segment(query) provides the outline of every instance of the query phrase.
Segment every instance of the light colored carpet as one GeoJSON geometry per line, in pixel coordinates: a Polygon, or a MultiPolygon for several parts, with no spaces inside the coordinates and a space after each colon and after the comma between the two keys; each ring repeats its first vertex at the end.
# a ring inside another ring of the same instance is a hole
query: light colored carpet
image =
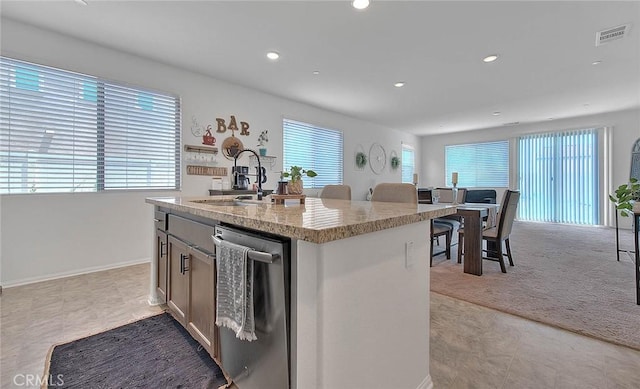
{"type": "MultiPolygon", "coordinates": [[[[464,274],[462,265],[457,263],[457,245],[452,251],[452,260],[446,260],[443,255],[434,258],[434,265],[431,269],[431,290],[435,292],[611,342],[640,350],[640,305],[636,305],[635,274],[633,262],[629,255],[621,253],[621,262],[616,261],[615,230],[607,228],[575,226],[539,223],[515,222],[511,239],[514,267],[507,266],[507,274],[501,273],[498,262],[483,260],[483,276],[464,274]]],[[[621,231],[621,249],[633,250],[633,233],[629,230],[621,231]]]]}

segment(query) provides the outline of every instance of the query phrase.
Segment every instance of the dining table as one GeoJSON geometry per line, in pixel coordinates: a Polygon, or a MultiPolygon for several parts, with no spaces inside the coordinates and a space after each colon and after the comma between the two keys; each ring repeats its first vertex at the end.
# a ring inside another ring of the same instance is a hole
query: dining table
{"type": "Polygon", "coordinates": [[[496,224],[498,204],[480,203],[466,203],[457,205],[457,215],[462,216],[464,225],[464,235],[463,250],[464,254],[463,269],[465,273],[481,276],[483,271],[483,241],[482,237],[484,229],[494,227],[496,224]],[[486,226],[484,220],[485,216],[487,219],[486,226]]]}
{"type": "MultiPolygon", "coordinates": [[[[484,229],[493,227],[497,225],[497,212],[499,208],[499,204],[485,203],[463,203],[455,205],[457,209],[456,215],[461,216],[463,220],[465,236],[463,246],[464,257],[463,268],[464,273],[481,276],[482,274],[483,248],[482,235],[484,229]]],[[[419,198],[419,203],[428,204],[433,203],[430,194],[428,198],[419,198]]],[[[493,242],[487,242],[489,251],[493,242]]]]}

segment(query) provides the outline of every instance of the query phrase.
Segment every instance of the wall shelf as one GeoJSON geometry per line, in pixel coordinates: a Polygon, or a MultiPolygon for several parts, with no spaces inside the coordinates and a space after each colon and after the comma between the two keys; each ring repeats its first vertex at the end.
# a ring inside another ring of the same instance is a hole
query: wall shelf
{"type": "MultiPolygon", "coordinates": [[[[260,156],[261,165],[265,167],[268,167],[270,171],[274,168],[276,161],[277,157],[273,156],[260,156]]],[[[257,166],[257,160],[254,154],[249,156],[249,161],[251,166],[257,166]]]]}
{"type": "Polygon", "coordinates": [[[219,148],[210,146],[190,145],[184,145],[184,151],[187,152],[201,153],[218,154],[218,149],[219,148]]]}

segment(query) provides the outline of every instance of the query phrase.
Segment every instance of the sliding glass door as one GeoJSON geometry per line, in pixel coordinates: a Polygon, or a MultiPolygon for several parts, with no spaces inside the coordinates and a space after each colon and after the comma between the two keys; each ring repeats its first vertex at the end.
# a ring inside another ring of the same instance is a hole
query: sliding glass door
{"type": "Polygon", "coordinates": [[[579,130],[528,135],[518,138],[518,155],[519,185],[521,196],[517,217],[521,220],[594,225],[600,224],[599,215],[599,183],[598,130],[594,129],[579,130]]]}

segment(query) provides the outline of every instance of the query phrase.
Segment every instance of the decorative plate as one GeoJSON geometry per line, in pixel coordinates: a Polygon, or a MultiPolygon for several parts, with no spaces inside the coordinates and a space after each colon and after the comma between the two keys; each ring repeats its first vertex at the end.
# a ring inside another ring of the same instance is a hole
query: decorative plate
{"type": "Polygon", "coordinates": [[[221,150],[224,157],[232,161],[236,155],[241,151],[244,150],[243,144],[239,139],[232,135],[232,136],[225,139],[222,144],[221,150]]]}
{"type": "Polygon", "coordinates": [[[387,159],[385,149],[381,145],[377,143],[373,143],[369,151],[369,163],[372,170],[375,174],[381,174],[384,169],[386,165],[386,161],[387,159]]]}

